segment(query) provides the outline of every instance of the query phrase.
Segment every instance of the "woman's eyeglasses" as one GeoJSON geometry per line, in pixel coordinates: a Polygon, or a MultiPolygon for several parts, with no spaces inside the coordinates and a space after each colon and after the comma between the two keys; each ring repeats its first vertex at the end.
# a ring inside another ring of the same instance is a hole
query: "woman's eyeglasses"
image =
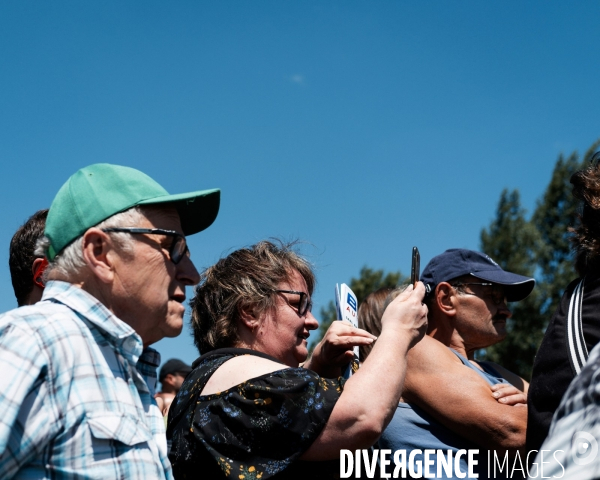
{"type": "Polygon", "coordinates": [[[117,232],[135,234],[153,234],[164,235],[173,237],[173,240],[168,250],[170,258],[173,264],[178,264],[186,254],[188,251],[187,243],[185,237],[181,234],[172,230],[142,228],[128,227],[112,227],[103,229],[101,230],[108,233],[113,232],[117,232]]]}
{"type": "Polygon", "coordinates": [[[308,294],[304,292],[297,291],[283,290],[275,290],[276,293],[282,293],[295,294],[300,296],[299,303],[297,309],[299,316],[304,316],[308,312],[312,311],[312,302],[309,298],[308,294]]]}

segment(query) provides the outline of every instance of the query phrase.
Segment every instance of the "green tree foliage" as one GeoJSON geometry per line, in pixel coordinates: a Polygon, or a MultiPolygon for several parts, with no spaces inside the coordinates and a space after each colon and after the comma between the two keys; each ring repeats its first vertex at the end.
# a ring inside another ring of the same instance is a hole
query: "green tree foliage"
{"type": "Polygon", "coordinates": [[[481,231],[481,249],[497,261],[504,269],[536,278],[537,283],[533,293],[526,300],[510,305],[514,315],[507,325],[509,334],[503,342],[488,348],[482,357],[496,362],[529,379],[534,357],[546,327],[568,283],[576,277],[569,240],[569,227],[574,226],[577,220],[578,202],[571,196],[570,176],[587,163],[600,144],[598,140],[588,150],[581,162],[576,151],[567,158],[560,155],[555,165],[551,179],[530,220],[525,219],[525,212],[520,205],[518,191],[509,192],[505,189],[501,195],[495,218],[487,229],[481,231]]]}
{"type": "MultiPolygon", "coordinates": [[[[359,306],[366,296],[382,287],[394,287],[402,283],[408,282],[408,278],[403,276],[400,271],[384,273],[384,270],[374,270],[364,265],[360,270],[358,278],[352,278],[348,284],[357,297],[359,306]]],[[[331,324],[337,317],[334,301],[329,301],[328,305],[320,310],[319,329],[312,344],[315,345],[320,341],[331,324]]]]}
{"type": "Polygon", "coordinates": [[[531,221],[540,233],[541,242],[537,250],[537,263],[539,270],[537,278],[539,282],[538,288],[543,296],[543,313],[553,313],[560,300],[565,288],[571,280],[577,277],[573,265],[573,259],[570,246],[568,228],[576,225],[579,203],[572,197],[570,179],[573,173],[589,163],[591,157],[600,144],[600,140],[592,144],[580,162],[576,151],[566,159],[561,155],[556,163],[551,180],[542,198],[538,202],[531,221]]]}
{"type": "MultiPolygon", "coordinates": [[[[488,228],[481,232],[481,250],[491,256],[505,270],[532,277],[537,269],[537,249],[541,243],[540,234],[533,224],[525,219],[525,210],[520,206],[519,191],[510,192],[505,189],[501,195],[496,213],[496,217],[488,228]]],[[[485,359],[496,362],[525,377],[529,377],[533,358],[542,338],[545,318],[541,313],[542,298],[539,289],[535,289],[527,299],[510,306],[514,316],[506,322],[509,333],[504,341],[488,348],[484,355],[485,359]]]]}

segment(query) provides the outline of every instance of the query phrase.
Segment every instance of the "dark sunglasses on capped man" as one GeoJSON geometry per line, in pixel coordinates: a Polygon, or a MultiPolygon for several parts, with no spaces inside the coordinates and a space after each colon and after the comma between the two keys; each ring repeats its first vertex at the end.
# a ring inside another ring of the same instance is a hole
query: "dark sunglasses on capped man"
{"type": "Polygon", "coordinates": [[[172,230],[157,229],[128,227],[113,227],[102,229],[102,231],[109,233],[111,232],[137,234],[149,234],[164,235],[172,237],[174,238],[169,248],[169,253],[170,259],[174,264],[178,264],[186,254],[188,251],[186,239],[182,234],[172,230]]]}

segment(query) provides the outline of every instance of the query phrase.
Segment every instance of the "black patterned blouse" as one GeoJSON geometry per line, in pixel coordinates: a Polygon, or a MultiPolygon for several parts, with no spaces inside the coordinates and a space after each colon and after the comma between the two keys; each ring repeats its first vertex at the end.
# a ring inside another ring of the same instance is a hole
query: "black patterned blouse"
{"type": "Polygon", "coordinates": [[[324,427],[343,389],[343,379],[324,379],[313,371],[301,368],[287,368],[251,379],[220,393],[200,396],[201,392],[211,376],[224,362],[238,355],[255,355],[276,361],[273,357],[252,350],[229,348],[215,350],[200,357],[193,365],[193,371],[188,375],[170,408],[167,437],[172,442],[169,456],[176,480],[197,478],[208,479],[228,478],[237,480],[307,478],[311,480],[339,478],[339,460],[323,462],[305,462],[298,459],[316,439],[324,427]]]}

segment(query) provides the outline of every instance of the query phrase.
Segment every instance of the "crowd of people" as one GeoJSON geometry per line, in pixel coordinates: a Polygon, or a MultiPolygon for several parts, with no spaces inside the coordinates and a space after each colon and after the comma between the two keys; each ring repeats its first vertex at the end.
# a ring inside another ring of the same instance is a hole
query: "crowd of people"
{"type": "MultiPolygon", "coordinates": [[[[474,473],[480,478],[549,478],[600,478],[600,459],[596,459],[600,434],[599,376],[600,334],[595,308],[600,289],[600,169],[595,161],[572,177],[573,195],[582,202],[580,221],[572,233],[578,278],[567,286],[536,357],[530,383],[498,364],[477,360],[476,352],[506,339],[510,303],[525,299],[535,287],[535,279],[505,271],[487,254],[453,247],[432,258],[418,283],[373,291],[358,307],[358,329],[347,322],[334,322],[309,356],[308,337],[319,325],[312,313],[312,296],[316,281],[312,266],[289,243],[265,241],[234,251],[200,273],[193,263],[185,238],[209,227],[217,217],[221,195],[218,189],[172,195],[144,173],[127,167],[98,163],[79,170],[60,188],[49,209],[36,212],[14,235],[10,244],[9,266],[18,307],[0,317],[0,478],[73,479],[340,479],[340,451],[442,451],[456,454],[456,473],[472,469],[462,451],[477,451],[474,473]],[[172,358],[159,369],[160,355],[151,344],[182,332],[187,286],[194,286],[191,325],[199,357],[191,366],[172,358]],[[353,357],[354,346],[360,349],[360,368],[347,379],[341,374],[353,357]],[[543,458],[543,451],[555,452],[552,461],[543,458]]],[[[433,457],[428,468],[440,478],[456,478],[433,457]]],[[[394,465],[381,464],[382,479],[398,475],[394,465]]],[[[411,468],[406,477],[423,476],[411,468]]]]}

